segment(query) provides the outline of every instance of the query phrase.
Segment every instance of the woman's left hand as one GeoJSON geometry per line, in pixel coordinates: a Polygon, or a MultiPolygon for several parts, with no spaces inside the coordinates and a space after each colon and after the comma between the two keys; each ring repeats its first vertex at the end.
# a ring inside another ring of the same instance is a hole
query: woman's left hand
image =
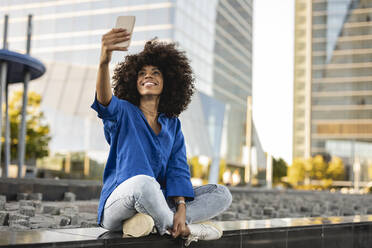
{"type": "Polygon", "coordinates": [[[178,207],[177,211],[174,215],[173,226],[172,232],[171,233],[174,238],[178,237],[179,235],[183,235],[187,232],[186,221],[186,208],[184,204],[180,204],[178,207]]]}

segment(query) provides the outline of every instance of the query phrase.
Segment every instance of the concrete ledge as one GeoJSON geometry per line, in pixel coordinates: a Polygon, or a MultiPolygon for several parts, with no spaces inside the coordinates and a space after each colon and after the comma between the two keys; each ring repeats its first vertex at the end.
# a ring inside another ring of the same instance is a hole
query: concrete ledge
{"type": "MultiPolygon", "coordinates": [[[[303,248],[308,247],[372,247],[372,215],[364,216],[333,217],[327,218],[300,218],[290,219],[291,218],[261,220],[216,222],[224,229],[224,234],[221,239],[213,241],[201,241],[191,244],[190,247],[213,247],[217,248],[221,247],[225,248],[229,247],[255,247],[253,248],[275,247],[282,248],[299,247],[303,248]]],[[[122,238],[122,234],[118,232],[109,232],[102,228],[77,228],[75,229],[35,230],[12,232],[8,231],[0,232],[0,247],[117,247],[121,246],[126,247],[183,247],[184,243],[182,239],[174,239],[168,236],[151,235],[143,238],[122,238]]]]}

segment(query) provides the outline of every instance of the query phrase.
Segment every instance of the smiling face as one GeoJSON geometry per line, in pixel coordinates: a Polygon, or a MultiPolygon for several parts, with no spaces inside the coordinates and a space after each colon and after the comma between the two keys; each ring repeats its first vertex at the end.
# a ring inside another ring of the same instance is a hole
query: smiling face
{"type": "Polygon", "coordinates": [[[137,81],[137,87],[138,91],[141,96],[148,95],[159,95],[162,93],[163,87],[163,76],[160,70],[155,66],[150,65],[146,65],[138,72],[137,81]]]}

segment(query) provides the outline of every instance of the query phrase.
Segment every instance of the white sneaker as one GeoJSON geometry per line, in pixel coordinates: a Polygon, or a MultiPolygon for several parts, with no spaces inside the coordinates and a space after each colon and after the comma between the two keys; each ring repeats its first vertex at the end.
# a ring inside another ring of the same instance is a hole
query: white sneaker
{"type": "Polygon", "coordinates": [[[123,229],[123,237],[131,236],[132,237],[140,237],[149,235],[154,229],[154,221],[152,217],[146,214],[141,213],[137,213],[132,217],[124,221],[122,231],[123,229]]]}
{"type": "Polygon", "coordinates": [[[190,236],[186,237],[185,246],[189,246],[192,241],[205,240],[214,240],[218,239],[222,236],[223,232],[221,228],[217,225],[211,222],[203,222],[201,223],[188,225],[188,227],[190,231],[190,236]]]}

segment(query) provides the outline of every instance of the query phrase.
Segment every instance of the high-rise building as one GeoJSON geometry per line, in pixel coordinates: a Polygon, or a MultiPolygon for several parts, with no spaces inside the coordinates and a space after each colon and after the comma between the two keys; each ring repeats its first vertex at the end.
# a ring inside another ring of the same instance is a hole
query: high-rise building
{"type": "Polygon", "coordinates": [[[296,0],[295,15],[295,56],[294,79],[294,124],[293,157],[309,157],[318,154],[327,154],[343,158],[345,164],[352,165],[357,158],[363,165],[372,164],[372,25],[372,0],[296,0]]]}
{"type": "MultiPolygon", "coordinates": [[[[242,164],[242,147],[245,143],[245,124],[247,96],[252,95],[252,0],[210,0],[206,1],[192,0],[66,0],[62,1],[52,0],[45,1],[5,0],[0,2],[0,15],[9,14],[9,49],[25,52],[27,14],[33,14],[33,30],[31,54],[46,63],[48,69],[44,77],[30,84],[30,89],[40,93],[43,99],[42,107],[51,126],[52,136],[51,147],[52,151],[70,150],[81,150],[92,151],[92,156],[100,151],[107,151],[107,145],[104,139],[101,123],[89,107],[93,100],[96,76],[101,44],[101,37],[114,26],[117,16],[126,15],[136,15],[136,22],[129,53],[136,53],[142,50],[145,42],[155,37],[165,41],[176,41],[189,57],[196,77],[197,92],[188,110],[181,115],[183,131],[186,137],[187,150],[190,155],[206,155],[213,158],[216,154],[226,158],[229,163],[242,164]]],[[[253,127],[253,142],[257,152],[256,157],[260,165],[265,165],[264,156],[259,140],[253,127]]],[[[128,53],[113,52],[111,70],[128,53]]],[[[0,20],[1,34],[4,20],[0,20]]]]}
{"type": "Polygon", "coordinates": [[[227,156],[233,161],[237,161],[241,153],[240,147],[245,141],[246,106],[247,100],[247,96],[252,96],[252,20],[253,12],[252,1],[244,1],[227,0],[218,2],[215,24],[213,70],[213,95],[217,98],[228,104],[229,108],[225,118],[227,118],[227,135],[229,138],[227,144],[227,156]]]}

